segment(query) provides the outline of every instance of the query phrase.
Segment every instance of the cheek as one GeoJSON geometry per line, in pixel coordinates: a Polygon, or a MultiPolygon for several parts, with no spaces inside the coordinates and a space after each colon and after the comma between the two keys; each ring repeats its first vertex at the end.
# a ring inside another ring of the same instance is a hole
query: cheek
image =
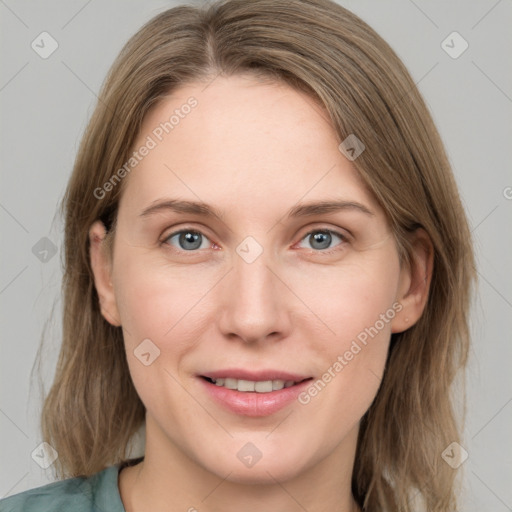
{"type": "Polygon", "coordinates": [[[198,269],[193,271],[185,266],[179,268],[153,261],[146,254],[137,254],[122,258],[117,262],[116,299],[122,323],[126,355],[133,381],[139,395],[149,410],[156,407],[158,403],[167,400],[179,403],[179,386],[173,378],[182,379],[182,362],[196,347],[204,337],[201,332],[211,315],[208,291],[214,286],[216,277],[211,271],[198,269]]]}
{"type": "Polygon", "coordinates": [[[142,258],[126,259],[116,268],[123,277],[116,285],[116,299],[121,319],[127,360],[131,377],[138,394],[148,411],[166,411],[176,422],[175,411],[181,411],[178,415],[187,416],[187,400],[180,392],[179,377],[179,363],[185,354],[192,349],[197,339],[195,335],[195,324],[192,313],[201,310],[200,303],[194,308],[203,292],[190,286],[190,279],[186,279],[186,273],[150,265],[142,258]]]}
{"type": "Polygon", "coordinates": [[[396,313],[397,306],[395,302],[400,272],[398,259],[391,250],[388,254],[373,255],[356,263],[346,262],[336,267],[332,266],[323,268],[305,269],[296,281],[295,291],[310,311],[314,312],[322,329],[322,339],[326,340],[325,347],[329,352],[342,349],[360,334],[363,340],[369,329],[375,334],[374,327],[386,337],[392,332],[390,322],[396,313]]]}
{"type": "MultiPolygon", "coordinates": [[[[391,332],[391,322],[401,307],[395,300],[399,276],[399,263],[391,252],[388,258],[380,257],[361,265],[347,265],[316,276],[314,289],[302,287],[304,300],[328,328],[322,327],[322,335],[315,337],[309,348],[316,358],[315,367],[321,370],[320,377],[305,391],[300,402],[315,410],[315,414],[335,416],[337,424],[341,425],[358,421],[371,404],[379,387],[387,356],[391,332]],[[325,292],[319,294],[320,285],[325,292]]],[[[304,283],[314,277],[305,275],[304,283]]],[[[304,318],[304,327],[308,321],[304,318]]]]}
{"type": "Polygon", "coordinates": [[[185,266],[180,267],[171,267],[160,261],[152,261],[153,257],[136,253],[117,260],[116,300],[122,323],[128,335],[128,339],[133,343],[139,342],[144,338],[149,338],[164,344],[173,337],[176,341],[176,333],[184,324],[190,328],[190,312],[197,308],[201,309],[200,298],[204,295],[209,283],[207,276],[200,272],[191,270],[185,266]]]}

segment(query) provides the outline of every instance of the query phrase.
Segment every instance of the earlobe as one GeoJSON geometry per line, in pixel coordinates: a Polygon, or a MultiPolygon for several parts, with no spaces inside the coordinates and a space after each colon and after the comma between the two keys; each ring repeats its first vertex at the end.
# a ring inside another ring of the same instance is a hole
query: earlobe
{"type": "Polygon", "coordinates": [[[418,228],[414,233],[411,242],[412,249],[411,260],[403,266],[400,277],[400,281],[398,291],[397,301],[401,306],[400,312],[396,315],[391,324],[391,329],[392,333],[397,333],[405,331],[417,322],[421,316],[427,303],[429,292],[433,268],[433,259],[434,251],[432,242],[429,236],[423,228],[418,228]]]}
{"type": "Polygon", "coordinates": [[[98,220],[93,223],[89,231],[90,251],[90,256],[91,266],[94,276],[94,281],[99,300],[101,312],[104,318],[111,324],[115,326],[120,326],[121,324],[113,287],[111,279],[111,266],[106,253],[105,246],[106,229],[102,222],[98,220]]]}

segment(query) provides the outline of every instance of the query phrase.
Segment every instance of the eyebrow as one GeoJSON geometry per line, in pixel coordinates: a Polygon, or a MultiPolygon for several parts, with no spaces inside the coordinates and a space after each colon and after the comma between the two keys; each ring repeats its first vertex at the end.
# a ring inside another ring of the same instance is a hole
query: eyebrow
{"type": "MultiPolygon", "coordinates": [[[[288,218],[295,218],[334,213],[340,211],[349,210],[358,211],[370,216],[376,215],[369,208],[359,202],[341,200],[331,201],[326,201],[328,200],[299,204],[291,208],[285,216],[288,218]]],[[[221,218],[223,213],[211,206],[205,203],[185,200],[169,199],[164,199],[155,201],[141,212],[139,216],[144,218],[163,211],[172,211],[178,213],[183,213],[197,215],[207,217],[214,217],[221,218]]]]}

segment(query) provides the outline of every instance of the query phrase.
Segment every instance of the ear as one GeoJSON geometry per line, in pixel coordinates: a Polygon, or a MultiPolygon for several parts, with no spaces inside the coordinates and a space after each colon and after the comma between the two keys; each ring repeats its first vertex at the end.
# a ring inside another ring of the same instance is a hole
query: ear
{"type": "Polygon", "coordinates": [[[92,225],[89,231],[91,265],[93,272],[95,285],[99,299],[101,311],[104,318],[111,324],[115,326],[120,326],[121,324],[113,287],[111,279],[111,264],[108,257],[105,246],[106,229],[104,225],[101,221],[97,220],[92,225]]]}
{"type": "Polygon", "coordinates": [[[401,270],[397,298],[397,302],[401,304],[402,308],[394,318],[391,324],[391,333],[397,333],[405,331],[417,322],[421,316],[426,305],[428,298],[433,268],[433,259],[434,251],[432,242],[429,236],[423,228],[419,228],[413,233],[411,241],[412,253],[410,262],[405,262],[401,270]]]}

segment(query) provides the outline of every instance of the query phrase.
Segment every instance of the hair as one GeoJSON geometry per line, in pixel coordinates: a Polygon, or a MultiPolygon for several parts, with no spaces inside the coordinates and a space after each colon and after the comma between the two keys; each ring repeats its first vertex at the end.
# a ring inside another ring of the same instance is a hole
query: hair
{"type": "MultiPolygon", "coordinates": [[[[471,235],[446,152],[429,112],[411,76],[395,52],[371,27],[345,8],[329,0],[226,0],[202,7],[180,6],[164,11],[146,23],[124,46],[103,84],[95,110],[83,136],[61,207],[65,219],[62,345],[52,386],[44,402],[41,421],[43,437],[59,452],[55,467],[60,477],[87,476],[124,459],[131,439],[145,423],[145,408],[134,387],[127,364],[121,328],[112,326],[102,317],[90,262],[88,228],[99,218],[107,225],[110,258],[119,202],[126,180],[111,188],[99,200],[93,190],[103,186],[128,159],[145,114],[178,87],[200,81],[207,83],[219,75],[228,76],[247,73],[288,85],[311,96],[325,110],[340,141],[354,133],[367,149],[352,163],[387,214],[403,264],[411,261],[410,234],[421,226],[432,240],[434,262],[427,304],[418,322],[406,331],[392,335],[384,374],[374,401],[361,420],[351,486],[356,501],[367,511],[413,511],[412,498],[416,493],[430,512],[457,510],[456,473],[440,456],[449,443],[460,441],[461,431],[453,388],[467,362],[469,347],[468,316],[475,272],[471,235]]],[[[464,385],[459,400],[465,405],[464,385]]]]}

